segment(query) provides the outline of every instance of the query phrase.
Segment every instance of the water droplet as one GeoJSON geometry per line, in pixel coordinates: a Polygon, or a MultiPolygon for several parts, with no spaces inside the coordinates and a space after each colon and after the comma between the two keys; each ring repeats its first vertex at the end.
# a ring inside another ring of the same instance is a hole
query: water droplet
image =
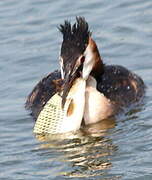
{"type": "Polygon", "coordinates": [[[127,86],[128,91],[130,88],[130,86],[127,86]]]}

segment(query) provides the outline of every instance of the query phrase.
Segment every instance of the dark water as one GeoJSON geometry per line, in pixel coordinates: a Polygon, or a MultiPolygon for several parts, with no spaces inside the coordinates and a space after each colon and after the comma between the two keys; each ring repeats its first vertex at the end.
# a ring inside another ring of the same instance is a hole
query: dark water
{"type": "Polygon", "coordinates": [[[91,179],[114,180],[119,179],[148,180],[152,180],[152,107],[152,47],[152,0],[114,0],[104,1],[98,0],[90,1],[86,0],[80,1],[72,1],[64,0],[60,1],[48,0],[0,0],[0,7],[0,100],[0,179],[4,180],[39,179],[91,179]],[[140,75],[147,85],[147,91],[145,100],[145,104],[120,117],[115,122],[112,118],[107,122],[103,122],[85,129],[69,139],[62,137],[62,139],[46,141],[43,137],[36,138],[32,132],[34,123],[32,119],[24,109],[24,103],[27,95],[32,89],[36,82],[49,72],[59,67],[58,60],[60,45],[62,38],[56,27],[66,19],[73,21],[76,15],[85,16],[88,21],[93,32],[93,36],[97,43],[105,63],[110,64],[119,64],[127,67],[140,75]]]}

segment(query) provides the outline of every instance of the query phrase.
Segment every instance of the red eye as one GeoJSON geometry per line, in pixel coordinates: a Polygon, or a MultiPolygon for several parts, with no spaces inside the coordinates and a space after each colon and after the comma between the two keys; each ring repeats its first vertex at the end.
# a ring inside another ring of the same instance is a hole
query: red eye
{"type": "Polygon", "coordinates": [[[85,57],[83,55],[81,58],[81,63],[83,64],[85,60],[85,57]]]}

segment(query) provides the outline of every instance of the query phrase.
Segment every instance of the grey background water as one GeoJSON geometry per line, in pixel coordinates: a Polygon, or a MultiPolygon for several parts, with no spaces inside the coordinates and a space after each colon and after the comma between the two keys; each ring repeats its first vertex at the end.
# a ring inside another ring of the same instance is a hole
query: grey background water
{"type": "Polygon", "coordinates": [[[0,3],[0,104],[0,179],[4,180],[39,179],[109,179],[133,179],[148,180],[152,179],[152,107],[152,47],[152,0],[114,0],[104,1],[98,0],[90,1],[86,0],[80,1],[61,0],[63,1],[47,0],[1,0],[0,3]],[[59,67],[58,62],[58,57],[62,38],[56,27],[66,19],[74,21],[76,15],[80,16],[85,16],[93,33],[93,38],[96,40],[105,63],[110,64],[119,64],[124,66],[139,74],[143,79],[147,86],[147,91],[145,100],[145,104],[125,115],[120,116],[116,121],[110,120],[104,123],[100,123],[96,126],[92,126],[84,132],[80,132],[70,139],[66,139],[51,140],[48,142],[43,138],[37,138],[33,135],[32,130],[34,123],[28,113],[24,108],[24,103],[27,95],[41,78],[48,73],[59,67]]]}

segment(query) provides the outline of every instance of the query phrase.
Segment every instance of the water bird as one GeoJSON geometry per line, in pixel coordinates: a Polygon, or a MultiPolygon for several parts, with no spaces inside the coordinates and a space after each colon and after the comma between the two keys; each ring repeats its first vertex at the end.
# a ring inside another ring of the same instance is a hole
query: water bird
{"type": "MultiPolygon", "coordinates": [[[[86,81],[85,94],[85,98],[81,99],[80,97],[77,101],[78,106],[81,101],[85,101],[85,105],[81,108],[80,106],[80,111],[83,111],[82,123],[86,125],[89,124],[95,123],[117,114],[124,108],[126,108],[133,104],[135,104],[141,100],[144,95],[145,91],[145,86],[143,80],[137,75],[126,68],[122,66],[118,65],[108,65],[104,63],[100,55],[96,42],[93,40],[91,31],[87,22],[84,17],[76,17],[76,21],[73,25],[67,20],[57,28],[62,33],[63,37],[59,59],[60,66],[60,70],[56,70],[50,73],[46,76],[35,86],[33,90],[29,95],[26,102],[26,108],[30,110],[32,115],[36,120],[43,108],[52,96],[57,93],[62,91],[61,100],[62,98],[62,108],[65,105],[68,94],[74,83],[76,79],[80,78],[86,81]]],[[[68,113],[72,114],[75,110],[74,102],[68,109],[68,113]]],[[[80,115],[78,112],[75,116],[75,118],[80,115]]],[[[79,88],[79,93],[81,92],[79,88]]]]}

